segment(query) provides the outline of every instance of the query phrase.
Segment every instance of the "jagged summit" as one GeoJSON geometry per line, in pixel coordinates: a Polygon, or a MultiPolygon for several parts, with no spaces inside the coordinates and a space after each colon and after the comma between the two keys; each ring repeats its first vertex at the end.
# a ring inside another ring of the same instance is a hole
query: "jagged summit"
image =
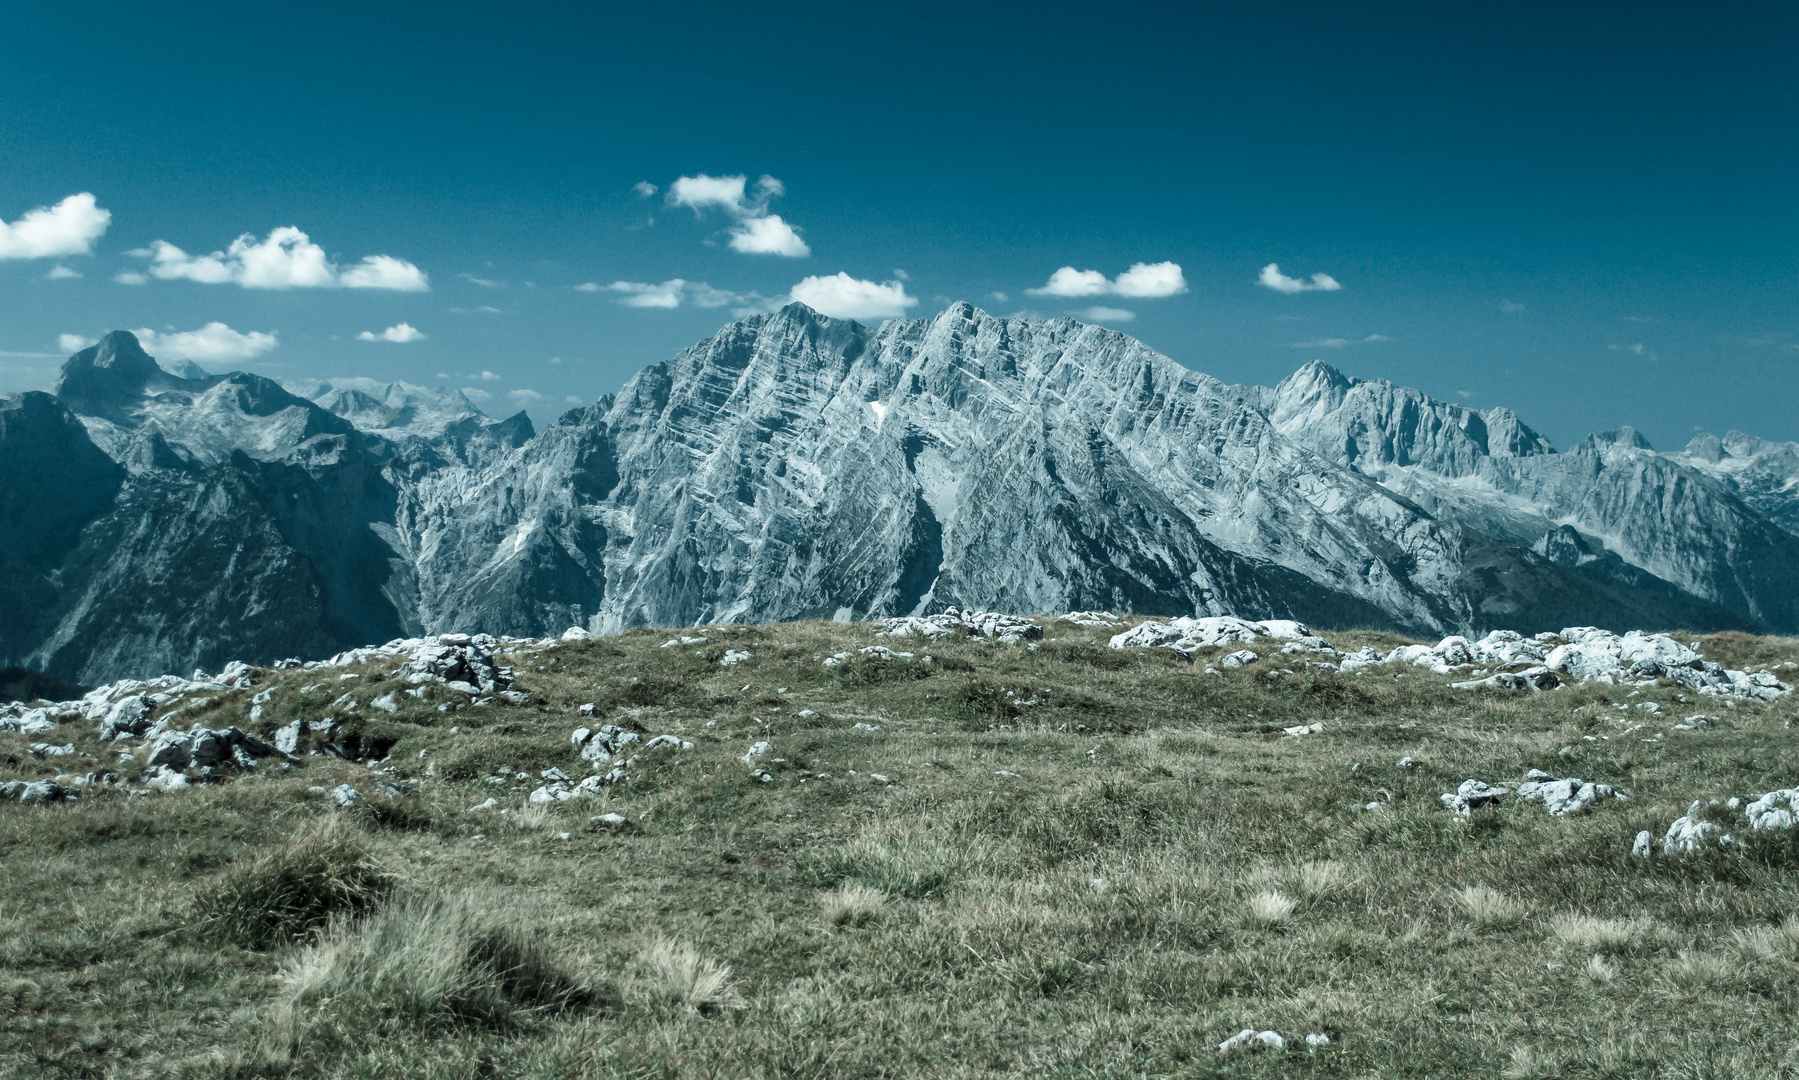
{"type": "Polygon", "coordinates": [[[108,333],[95,345],[74,354],[63,365],[59,378],[49,391],[65,402],[104,414],[118,411],[132,403],[149,389],[168,387],[188,381],[166,372],[144,350],[134,333],[120,330],[108,333]]]}
{"type": "Polygon", "coordinates": [[[282,384],[244,373],[186,381],[160,371],[127,333],[70,358],[58,396],[0,409],[0,476],[42,467],[32,442],[60,438],[84,472],[59,479],[73,517],[16,516],[14,549],[40,552],[6,599],[28,616],[0,630],[0,658],[82,681],[238,658],[305,655],[430,631],[473,629],[524,634],[637,626],[909,614],[946,606],[1022,611],[1097,609],[1297,619],[1327,626],[1382,626],[1428,634],[1583,625],[1799,629],[1799,538],[1778,526],[1792,515],[1799,463],[1790,446],[1730,437],[1681,455],[1658,455],[1624,429],[1559,453],[1508,409],[1473,410],[1313,361],[1273,388],[1225,386],[1118,332],[1068,319],[1007,319],[959,302],[926,319],[890,319],[872,328],[795,304],[733,323],[537,433],[523,413],[496,422],[455,391],[354,379],[282,384]]]}

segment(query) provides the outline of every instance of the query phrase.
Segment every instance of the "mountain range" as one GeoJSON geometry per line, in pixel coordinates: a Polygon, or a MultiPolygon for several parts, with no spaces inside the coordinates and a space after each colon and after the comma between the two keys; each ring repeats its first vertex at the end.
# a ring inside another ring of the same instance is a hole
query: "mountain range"
{"type": "Polygon", "coordinates": [[[523,634],[816,617],[854,619],[964,606],[1026,613],[1101,608],[1155,615],[1230,614],[1434,634],[1574,625],[1799,631],[1799,446],[1730,433],[1662,454],[1627,427],[1558,451],[1508,409],[1474,410],[1312,362],[1273,388],[1223,385],[1113,331],[1069,320],[1000,319],[961,303],[928,320],[891,320],[874,329],[794,305],[735,323],[538,432],[524,413],[496,421],[458,392],[356,379],[298,383],[159,364],[122,330],[69,358],[52,389],[0,398],[0,611],[0,661],[77,682],[300,656],[442,630],[523,634]]]}

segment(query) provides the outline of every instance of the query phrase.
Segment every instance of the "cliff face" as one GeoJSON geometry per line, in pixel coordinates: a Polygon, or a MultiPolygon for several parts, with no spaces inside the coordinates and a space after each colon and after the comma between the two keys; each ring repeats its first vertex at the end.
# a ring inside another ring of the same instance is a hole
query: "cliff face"
{"type": "Polygon", "coordinates": [[[30,570],[0,588],[26,617],[0,631],[0,663],[21,662],[85,682],[242,656],[264,660],[455,628],[518,633],[809,617],[861,618],[955,605],[1030,612],[1101,607],[1155,614],[1225,613],[1421,631],[1557,628],[1573,624],[1799,628],[1792,577],[1799,541],[1715,477],[1616,432],[1560,455],[1506,409],[1475,412],[1312,364],[1275,388],[1225,387],[1120,334],[1071,321],[999,320],[961,303],[934,317],[867,328],[795,306],[735,324],[538,433],[523,416],[495,422],[455,394],[360,380],[283,386],[245,373],[185,380],[164,372],[123,332],[70,359],[57,395],[21,395],[0,406],[0,478],[20,477],[0,494],[1,557],[30,570]]]}

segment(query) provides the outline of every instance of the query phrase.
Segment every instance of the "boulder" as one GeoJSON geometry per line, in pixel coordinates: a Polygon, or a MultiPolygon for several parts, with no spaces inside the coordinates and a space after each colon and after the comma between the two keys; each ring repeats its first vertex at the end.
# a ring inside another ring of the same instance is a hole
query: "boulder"
{"type": "Polygon", "coordinates": [[[1457,814],[1466,816],[1476,809],[1486,806],[1498,806],[1508,794],[1508,789],[1495,787],[1474,779],[1470,779],[1463,782],[1455,793],[1445,793],[1439,797],[1443,804],[1457,814]]]}
{"type": "Polygon", "coordinates": [[[100,730],[100,741],[111,741],[120,737],[141,735],[149,726],[150,705],[143,694],[129,696],[113,703],[102,722],[100,730]]]}

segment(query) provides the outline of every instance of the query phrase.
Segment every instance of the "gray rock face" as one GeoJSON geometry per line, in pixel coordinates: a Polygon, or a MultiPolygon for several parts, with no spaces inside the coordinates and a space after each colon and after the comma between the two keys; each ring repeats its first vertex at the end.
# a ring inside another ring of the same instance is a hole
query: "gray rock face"
{"type": "MultiPolygon", "coordinates": [[[[457,394],[358,380],[284,386],[248,373],[182,378],[161,369],[123,332],[69,359],[56,392],[0,401],[0,607],[23,614],[0,629],[0,658],[85,683],[244,658],[316,657],[368,643],[461,629],[525,635],[709,622],[921,616],[943,611],[1109,611],[1388,627],[1423,634],[1548,630],[1572,624],[1799,630],[1799,541],[1689,454],[1671,459],[1621,431],[1558,454],[1507,410],[1470,411],[1312,364],[1275,388],[1232,388],[1181,366],[1126,336],[1069,320],[1001,320],[961,303],[928,320],[892,320],[873,330],[797,306],[746,320],[636,376],[619,392],[534,433],[523,416],[493,422],[457,394]]],[[[472,668],[455,681],[489,692],[505,680],[472,668]]]]}

